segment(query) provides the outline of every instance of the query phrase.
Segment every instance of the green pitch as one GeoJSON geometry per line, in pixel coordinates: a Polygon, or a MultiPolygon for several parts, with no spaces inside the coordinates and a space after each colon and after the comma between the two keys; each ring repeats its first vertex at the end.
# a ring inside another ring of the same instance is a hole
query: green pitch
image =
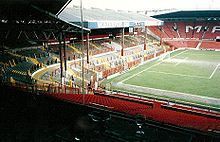
{"type": "Polygon", "coordinates": [[[220,99],[220,52],[214,51],[189,50],[181,50],[170,53],[169,55],[163,56],[162,55],[163,59],[160,58],[156,60],[146,63],[114,78],[108,80],[103,83],[106,84],[111,84],[111,89],[122,90],[126,91],[126,87],[122,87],[117,83],[121,83],[125,86],[127,85],[128,90],[134,86],[142,87],[142,91],[134,90],[131,91],[144,94],[143,87],[150,88],[155,88],[159,90],[163,90],[175,92],[180,92],[185,94],[189,94],[197,96],[220,99]]]}

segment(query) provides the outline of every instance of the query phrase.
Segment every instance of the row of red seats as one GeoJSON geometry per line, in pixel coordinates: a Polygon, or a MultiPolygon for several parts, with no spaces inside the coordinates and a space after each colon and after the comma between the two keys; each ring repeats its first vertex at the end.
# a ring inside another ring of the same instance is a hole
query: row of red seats
{"type": "Polygon", "coordinates": [[[162,31],[161,27],[153,26],[152,26],[148,28],[150,31],[156,35],[161,38],[170,38],[168,35],[163,32],[162,31]]]}
{"type": "Polygon", "coordinates": [[[95,66],[95,71],[101,72],[102,71],[105,69],[105,66],[102,64],[100,65],[95,66]]]}
{"type": "Polygon", "coordinates": [[[165,104],[161,106],[163,107],[161,108],[169,109],[177,111],[181,111],[183,112],[190,113],[198,115],[203,115],[208,117],[217,118],[217,119],[220,118],[220,114],[217,112],[213,112],[209,111],[196,108],[184,106],[174,104],[174,105],[165,104]]]}
{"type": "Polygon", "coordinates": [[[49,94],[49,95],[61,100],[63,100],[74,103],[79,103],[81,104],[94,106],[109,109],[113,111],[120,112],[128,114],[135,116],[135,115],[140,114],[149,119],[154,119],[152,120],[158,121],[162,123],[174,125],[182,127],[190,128],[198,130],[205,132],[214,131],[220,131],[220,119],[213,118],[201,115],[198,115],[181,111],[168,109],[160,107],[161,103],[157,102],[153,102],[153,107],[147,103],[147,104],[137,102],[130,99],[128,100],[112,97],[106,96],[92,95],[86,94],[88,95],[83,95],[53,94],[49,94]]]}
{"type": "Polygon", "coordinates": [[[103,48],[99,50],[93,50],[91,53],[91,55],[96,55],[109,52],[114,51],[114,49],[112,48],[103,48]]]}
{"type": "Polygon", "coordinates": [[[149,54],[151,55],[146,55],[148,56],[144,57],[144,61],[149,60],[153,58],[154,58],[154,54],[149,54]]]}
{"type": "Polygon", "coordinates": [[[219,49],[220,51],[220,42],[212,41],[202,41],[202,45],[201,43],[200,48],[205,49],[219,49]]]}
{"type": "Polygon", "coordinates": [[[196,48],[199,42],[199,41],[195,40],[191,40],[190,41],[188,40],[184,40],[174,41],[168,40],[170,41],[165,41],[165,43],[171,46],[173,46],[179,48],[183,47],[186,48],[184,47],[196,48]]]}
{"type": "Polygon", "coordinates": [[[156,56],[158,56],[164,53],[164,50],[158,52],[157,51],[156,56]]]}
{"type": "Polygon", "coordinates": [[[114,67],[116,68],[111,68],[106,70],[102,72],[102,77],[105,78],[106,78],[111,75],[119,72],[122,72],[124,69],[123,65],[119,65],[119,66],[114,67]]]}
{"type": "MultiPolygon", "coordinates": [[[[116,73],[121,72],[124,70],[124,65],[118,65],[120,66],[116,66],[116,67],[105,70],[102,72],[102,77],[105,78],[111,75],[116,73]]],[[[128,64],[128,68],[131,68],[141,63],[141,59],[139,59],[126,63],[128,64]]]]}
{"type": "Polygon", "coordinates": [[[129,62],[128,63],[128,67],[129,69],[141,63],[141,59],[139,57],[139,59],[129,62]]]}
{"type": "Polygon", "coordinates": [[[218,35],[219,37],[220,31],[219,32],[218,27],[215,31],[214,28],[216,26],[220,26],[218,22],[203,22],[199,21],[201,22],[165,22],[163,26],[161,27],[156,26],[150,27],[149,28],[153,33],[162,38],[171,38],[171,39],[176,38],[180,38],[187,39],[185,38],[196,39],[215,39],[218,35]],[[201,36],[205,35],[204,36],[204,37],[201,36]],[[214,32],[212,31],[214,30],[214,32]],[[206,27],[208,28],[205,28],[206,27]]]}

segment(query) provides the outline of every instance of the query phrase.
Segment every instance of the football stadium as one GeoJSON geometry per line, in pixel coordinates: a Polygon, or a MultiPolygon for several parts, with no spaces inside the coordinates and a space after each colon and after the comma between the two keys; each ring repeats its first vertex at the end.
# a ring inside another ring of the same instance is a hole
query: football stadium
{"type": "Polygon", "coordinates": [[[116,141],[127,142],[220,142],[220,10],[216,9],[202,10],[181,10],[175,9],[153,10],[154,14],[149,16],[147,11],[131,11],[94,7],[83,7],[85,0],[80,0],[79,5],[71,5],[75,0],[0,0],[0,120],[0,141],[5,142],[50,142],[97,141],[112,142],[116,141]]]}

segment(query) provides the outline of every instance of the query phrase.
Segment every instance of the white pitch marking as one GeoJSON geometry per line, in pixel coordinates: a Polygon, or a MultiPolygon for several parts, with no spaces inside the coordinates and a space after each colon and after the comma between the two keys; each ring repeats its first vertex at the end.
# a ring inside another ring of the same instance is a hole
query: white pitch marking
{"type": "Polygon", "coordinates": [[[177,66],[189,58],[187,57],[185,57],[185,58],[175,64],[175,66],[177,66]]]}
{"type": "MultiPolygon", "coordinates": [[[[162,62],[159,62],[141,71],[135,74],[134,74],[131,76],[127,78],[126,78],[120,82],[123,83],[125,81],[126,81],[142,73],[143,72],[148,70],[155,66],[156,66],[162,63],[164,61],[160,61],[162,62]]],[[[170,58],[170,59],[182,54],[188,51],[189,50],[184,50],[186,51],[183,51],[177,54],[170,58]]]]}
{"type": "MultiPolygon", "coordinates": [[[[171,97],[169,96],[173,97],[178,94],[182,94],[177,96],[189,96],[196,97],[200,98],[207,99],[215,101],[215,100],[220,101],[220,99],[211,97],[203,96],[199,96],[194,94],[190,94],[186,93],[173,91],[169,90],[165,90],[161,89],[153,88],[141,86],[128,84],[123,83],[119,83],[119,85],[129,86],[127,87],[131,89],[135,87],[138,88],[136,89],[140,88],[148,90],[153,90],[157,91],[171,93],[175,95],[169,95],[163,94],[165,95],[171,97]]],[[[157,94],[159,93],[156,94],[155,92],[155,95],[161,95],[161,93],[157,94]]],[[[145,93],[147,92],[146,90],[145,93]]]]}
{"type": "Polygon", "coordinates": [[[210,76],[209,79],[211,79],[217,70],[220,65],[220,64],[218,64],[210,76]]]}
{"type": "Polygon", "coordinates": [[[177,76],[186,77],[195,78],[208,79],[208,77],[200,76],[188,75],[180,74],[170,73],[158,71],[147,71],[150,72],[157,73],[164,74],[177,76]]]}

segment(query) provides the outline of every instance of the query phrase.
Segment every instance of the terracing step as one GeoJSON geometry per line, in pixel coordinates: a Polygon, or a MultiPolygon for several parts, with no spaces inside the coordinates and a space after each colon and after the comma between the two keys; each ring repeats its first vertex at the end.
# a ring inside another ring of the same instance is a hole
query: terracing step
{"type": "Polygon", "coordinates": [[[70,45],[66,45],[75,51],[76,53],[81,54],[83,53],[75,47],[70,45]]]}
{"type": "Polygon", "coordinates": [[[41,63],[36,59],[28,57],[30,58],[27,58],[33,63],[36,65],[41,63]]]}

